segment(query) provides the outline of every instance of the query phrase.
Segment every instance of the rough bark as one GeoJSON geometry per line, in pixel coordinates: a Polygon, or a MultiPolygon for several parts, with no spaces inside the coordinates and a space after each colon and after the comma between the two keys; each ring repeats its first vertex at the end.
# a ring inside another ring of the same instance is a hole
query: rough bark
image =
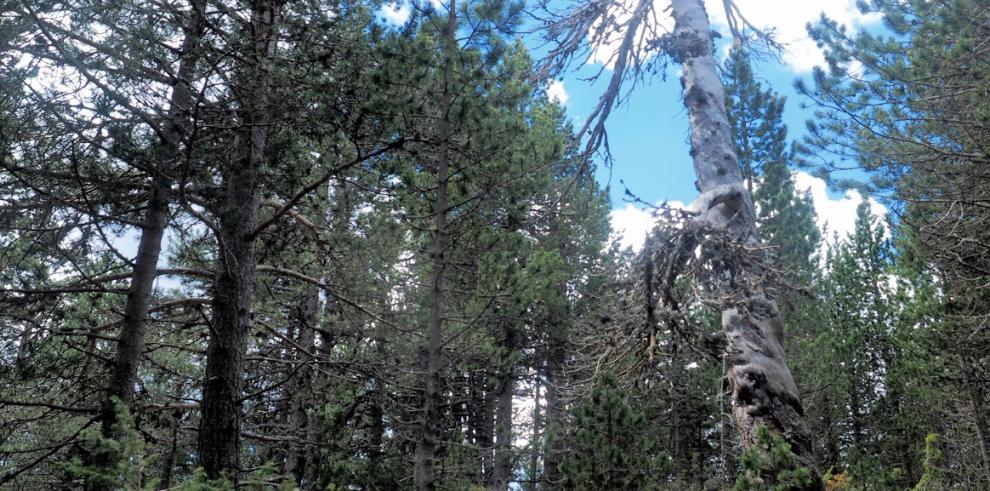
{"type": "Polygon", "coordinates": [[[176,77],[170,96],[169,107],[161,132],[162,137],[156,152],[154,162],[148,170],[152,174],[150,195],[142,222],[141,235],[126,298],[121,332],[106,394],[101,406],[101,429],[104,437],[114,437],[113,427],[118,422],[113,400],[118,398],[128,410],[132,408],[135,381],[143,349],[149,311],[162,243],[169,216],[170,192],[174,172],[177,168],[182,145],[189,131],[193,94],[190,86],[200,55],[199,45],[205,29],[204,7],[201,1],[193,1],[182,45],[176,77]]]}
{"type": "MultiPolygon", "coordinates": [[[[695,206],[709,227],[727,233],[730,237],[747,245],[759,245],[752,199],[745,187],[737,162],[725,108],[725,94],[717,72],[710,25],[702,0],[672,0],[672,11],[675,27],[670,39],[670,55],[683,66],[683,101],[688,113],[691,130],[691,151],[701,196],[695,206]]],[[[797,389],[787,365],[782,344],[782,320],[775,301],[768,297],[762,284],[744,284],[740,278],[729,278],[722,294],[727,300],[722,307],[722,324],[726,337],[725,357],[734,418],[741,434],[741,440],[745,448],[754,444],[758,427],[763,426],[784,436],[804,465],[818,474],[809,430],[805,423],[797,389]]],[[[761,271],[745,271],[752,277],[762,277],[761,271]]],[[[819,479],[808,489],[821,489],[819,479]]]]}
{"type": "Polygon", "coordinates": [[[168,449],[161,459],[159,481],[157,485],[157,489],[161,490],[170,489],[172,482],[172,477],[178,453],[178,443],[180,427],[180,420],[182,416],[182,410],[176,410],[169,420],[169,429],[170,433],[168,449]]]}
{"type": "Polygon", "coordinates": [[[275,34],[276,1],[259,0],[251,4],[251,21],[247,35],[251,41],[249,65],[240,76],[238,89],[233,92],[241,95],[240,127],[235,134],[230,159],[223,167],[224,195],[218,207],[218,252],[212,306],[213,316],[208,347],[198,444],[200,462],[207,476],[214,479],[227,474],[236,481],[239,469],[242,374],[251,322],[251,304],[256,263],[254,233],[258,226],[260,201],[258,186],[268,136],[270,89],[269,84],[270,62],[275,50],[275,34]]]}
{"type": "Polygon", "coordinates": [[[438,158],[436,168],[437,185],[434,215],[433,267],[430,297],[430,317],[426,342],[422,351],[423,387],[420,428],[415,453],[414,475],[416,488],[422,491],[435,489],[437,484],[434,469],[435,454],[440,438],[440,405],[441,401],[440,376],[442,361],[442,341],[445,270],[445,252],[447,245],[448,181],[450,150],[450,111],[454,101],[453,73],[455,54],[458,48],[456,36],[457,22],[457,9],[456,0],[449,0],[448,15],[445,32],[445,48],[442,102],[440,108],[438,158]]]}

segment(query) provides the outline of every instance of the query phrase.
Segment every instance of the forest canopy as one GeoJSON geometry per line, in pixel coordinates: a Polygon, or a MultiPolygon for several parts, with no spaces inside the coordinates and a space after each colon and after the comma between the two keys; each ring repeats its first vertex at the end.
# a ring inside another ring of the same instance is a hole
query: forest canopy
{"type": "Polygon", "coordinates": [[[806,28],[823,55],[823,63],[793,84],[798,100],[789,100],[760,73],[789,49],[772,27],[752,23],[751,2],[688,0],[439,0],[390,3],[358,0],[0,0],[0,489],[175,490],[285,489],[316,490],[895,490],[990,489],[990,44],[990,3],[985,0],[862,0],[855,15],[880,21],[860,30],[824,14],[806,28]],[[691,204],[650,203],[635,193],[665,179],[671,165],[658,147],[648,181],[620,191],[603,175],[630,162],[612,158],[625,102],[651,90],[678,96],[680,116],[652,124],[683,139],[695,181],[691,204]],[[812,197],[796,178],[812,174],[861,198],[848,237],[822,227],[812,197]],[[650,214],[641,247],[623,247],[609,218],[621,194],[650,214]],[[594,95],[589,111],[568,108],[560,80],[576,74],[594,95]],[[784,112],[795,103],[808,109],[806,126],[789,134],[784,112]]]}

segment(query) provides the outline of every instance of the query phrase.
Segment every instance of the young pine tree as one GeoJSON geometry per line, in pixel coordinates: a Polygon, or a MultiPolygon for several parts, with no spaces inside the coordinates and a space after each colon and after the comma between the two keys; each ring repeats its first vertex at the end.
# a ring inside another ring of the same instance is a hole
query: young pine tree
{"type": "Polygon", "coordinates": [[[645,430],[648,425],[643,414],[630,404],[625,392],[612,376],[604,375],[598,379],[589,398],[574,410],[568,451],[563,461],[564,488],[572,490],[655,489],[658,464],[662,457],[654,447],[653,440],[645,430]]]}

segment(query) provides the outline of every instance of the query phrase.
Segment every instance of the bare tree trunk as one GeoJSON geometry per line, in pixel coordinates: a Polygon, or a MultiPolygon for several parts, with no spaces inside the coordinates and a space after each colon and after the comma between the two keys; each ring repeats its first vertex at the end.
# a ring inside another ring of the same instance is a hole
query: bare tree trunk
{"type": "Polygon", "coordinates": [[[193,99],[190,85],[200,56],[199,45],[205,29],[204,6],[201,0],[192,1],[190,16],[183,40],[176,79],[172,89],[167,117],[162,127],[162,139],[156,153],[156,160],[148,170],[152,175],[150,195],[142,225],[142,229],[125,304],[122,325],[109,383],[101,409],[101,429],[104,437],[113,437],[117,416],[113,403],[114,399],[120,400],[128,410],[132,407],[135,381],[143,349],[149,311],[162,243],[168,220],[173,174],[178,165],[182,143],[188,132],[193,99]]]}
{"type": "MultiPolygon", "coordinates": [[[[691,152],[701,195],[695,205],[711,228],[726,232],[734,239],[748,245],[758,245],[753,204],[742,178],[737,162],[725,109],[725,94],[717,72],[710,25],[702,0],[672,0],[672,14],[675,22],[670,53],[674,60],[682,64],[683,101],[688,113],[691,130],[691,152]]],[[[787,365],[782,344],[782,321],[775,301],[769,298],[761,284],[746,285],[737,277],[729,277],[724,280],[722,323],[727,342],[725,352],[734,416],[745,448],[755,444],[757,430],[761,425],[783,436],[803,463],[815,473],[813,490],[822,487],[813,453],[811,435],[805,423],[797,389],[787,365]]],[[[762,271],[746,271],[756,277],[761,277],[762,271]]]]}
{"type": "Polygon", "coordinates": [[[251,4],[251,23],[245,35],[250,36],[252,51],[248,57],[250,65],[239,78],[240,88],[233,92],[242,94],[241,127],[237,130],[232,147],[231,158],[223,170],[225,192],[219,207],[217,271],[214,282],[213,317],[208,347],[198,446],[200,463],[208,477],[215,479],[227,473],[236,481],[239,471],[242,374],[251,322],[251,305],[256,264],[254,235],[259,223],[259,180],[268,136],[270,91],[270,62],[276,46],[275,18],[277,14],[275,0],[257,0],[251,4]]]}
{"type": "Polygon", "coordinates": [[[435,225],[433,251],[433,267],[430,300],[430,318],[427,338],[422,355],[423,387],[420,430],[415,452],[415,487],[421,491],[436,489],[436,477],[434,471],[435,454],[440,438],[440,374],[442,362],[444,282],[446,264],[448,196],[450,145],[450,110],[454,103],[453,71],[458,47],[456,38],[457,22],[457,0],[449,0],[448,15],[445,33],[445,44],[443,92],[439,125],[439,151],[436,169],[437,185],[434,215],[435,225]]]}

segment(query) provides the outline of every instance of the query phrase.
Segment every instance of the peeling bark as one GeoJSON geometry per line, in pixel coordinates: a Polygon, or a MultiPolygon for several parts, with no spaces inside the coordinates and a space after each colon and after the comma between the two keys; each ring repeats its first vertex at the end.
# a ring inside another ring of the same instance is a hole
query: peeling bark
{"type": "MultiPolygon", "coordinates": [[[[707,225],[747,245],[759,245],[752,199],[745,187],[734,150],[725,108],[725,94],[716,68],[710,24],[702,0],[672,0],[672,10],[675,26],[670,41],[672,59],[682,64],[683,101],[688,113],[691,130],[691,150],[699,188],[704,202],[696,205],[707,225]]],[[[722,306],[722,324],[727,343],[725,354],[734,417],[741,434],[741,442],[747,447],[755,444],[757,427],[764,426],[784,437],[803,464],[819,475],[813,452],[810,432],[805,424],[796,386],[786,363],[782,342],[782,320],[775,301],[768,297],[762,285],[743,284],[739,278],[729,278],[722,298],[729,299],[722,306]]],[[[816,479],[811,489],[821,489],[821,479],[816,479]]],[[[747,271],[757,277],[763,276],[760,271],[747,271]]]]}

